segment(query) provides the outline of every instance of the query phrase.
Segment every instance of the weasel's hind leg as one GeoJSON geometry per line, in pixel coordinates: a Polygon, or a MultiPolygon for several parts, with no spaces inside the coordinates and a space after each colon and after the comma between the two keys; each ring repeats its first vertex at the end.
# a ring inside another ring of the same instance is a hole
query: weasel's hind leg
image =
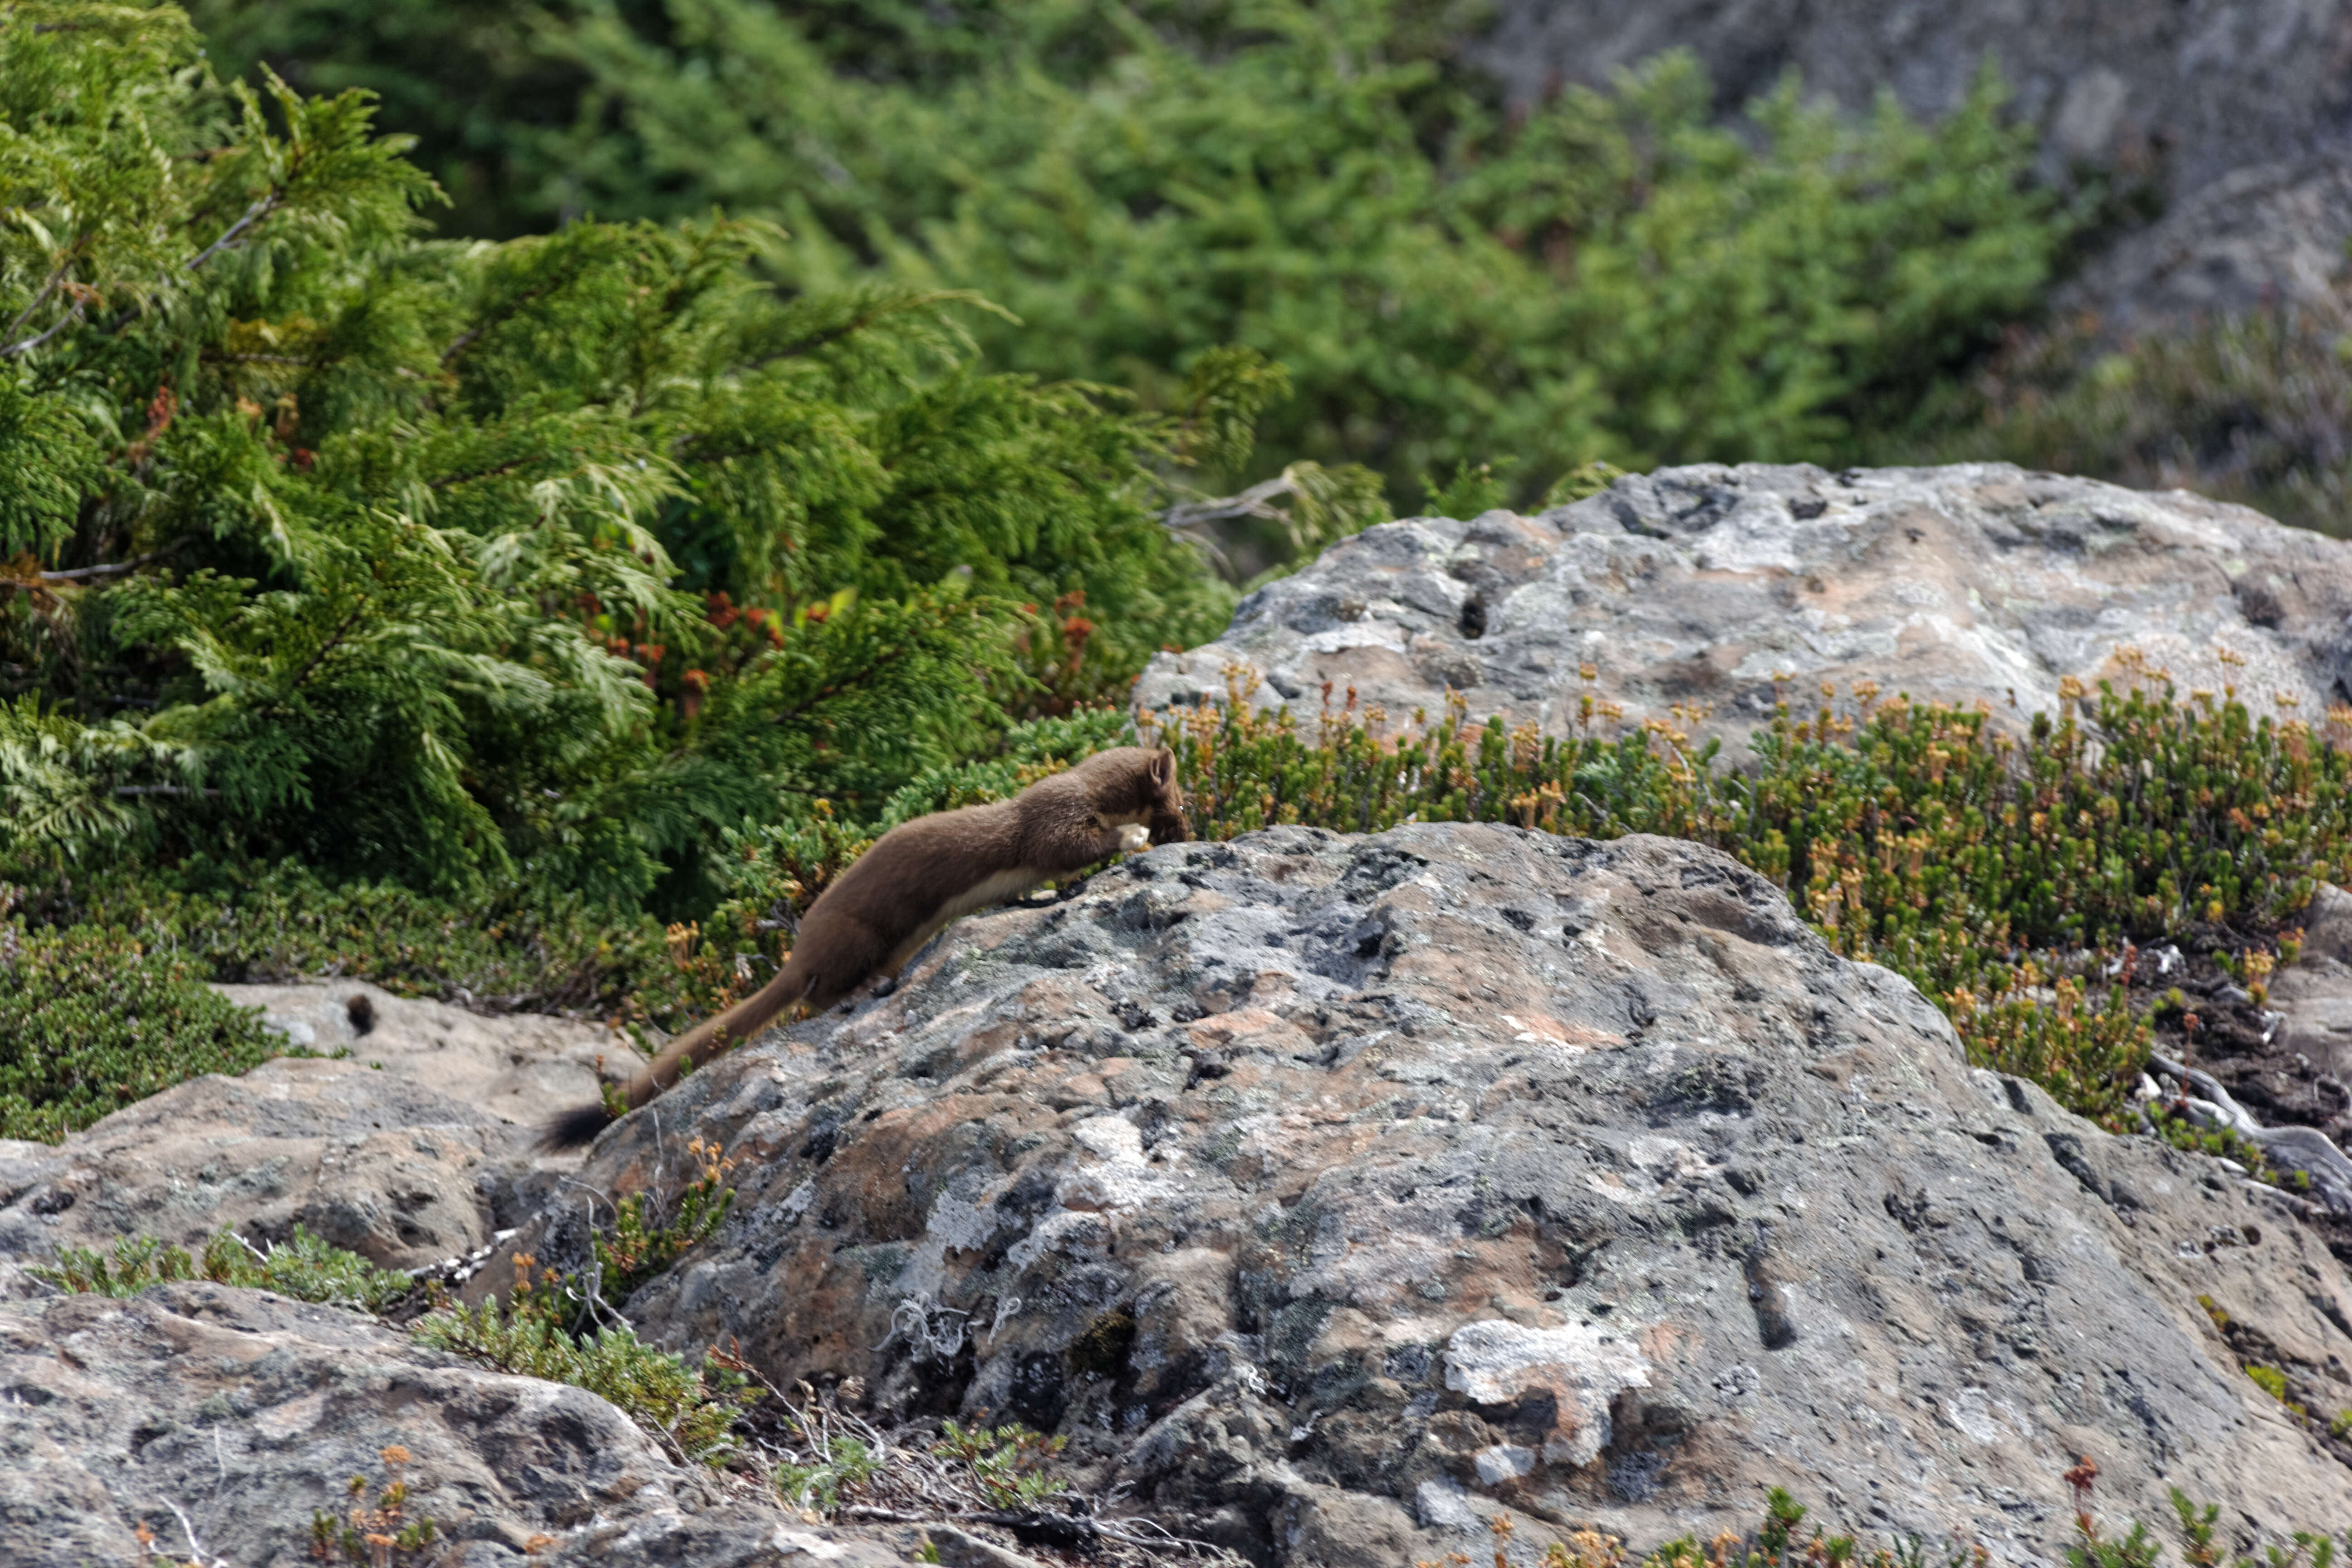
{"type": "Polygon", "coordinates": [[[906,967],[935,937],[957,918],[959,914],[943,912],[927,921],[891,949],[877,968],[878,973],[883,976],[892,990],[906,967]]]}
{"type": "Polygon", "coordinates": [[[897,973],[892,962],[893,949],[887,934],[854,914],[839,913],[823,922],[821,929],[805,922],[795,944],[793,961],[805,964],[808,978],[804,1000],[812,1015],[832,1007],[877,973],[897,973]]]}

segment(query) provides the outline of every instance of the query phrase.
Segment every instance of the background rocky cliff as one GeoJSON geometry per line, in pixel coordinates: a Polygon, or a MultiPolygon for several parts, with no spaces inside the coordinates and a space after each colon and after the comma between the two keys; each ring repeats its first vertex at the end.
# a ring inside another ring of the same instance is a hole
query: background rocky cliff
{"type": "Polygon", "coordinates": [[[1604,85],[1614,72],[1670,47],[1691,49],[1709,68],[1725,108],[1738,107],[1793,68],[1809,88],[1859,110],[1887,92],[1916,114],[1940,115],[1958,107],[1980,66],[1993,61],[2014,89],[2016,111],[2042,131],[2045,174],[2093,168],[2145,186],[2163,208],[2153,226],[2120,233],[2094,259],[2065,297],[2134,328],[2191,311],[2240,309],[2267,300],[2325,298],[2343,277],[2352,205],[2352,7],[2335,0],[2079,0],[2052,5],[2000,0],[1958,5],[1870,0],[1500,0],[1492,30],[1468,51],[1523,100],[1569,82],[1604,85]]]}

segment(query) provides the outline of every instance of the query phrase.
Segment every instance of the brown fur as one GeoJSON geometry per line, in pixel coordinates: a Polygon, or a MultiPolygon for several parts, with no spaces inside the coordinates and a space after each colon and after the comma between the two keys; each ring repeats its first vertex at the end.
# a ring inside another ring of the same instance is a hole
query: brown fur
{"type": "MultiPolygon", "coordinates": [[[[835,1004],[877,973],[893,976],[945,925],[966,912],[1014,897],[1118,852],[1185,837],[1182,796],[1171,752],[1132,747],[1107,751],[1032,785],[1013,800],[925,816],[890,829],[825,889],[803,919],[788,962],[762,990],[674,1039],[655,1061],[638,1072],[625,1092],[629,1110],[643,1106],[676,1082],[684,1062],[699,1067],[728,1047],[751,1038],[780,1015],[800,1004],[818,1011],[835,1004]]],[[[599,1104],[567,1112],[548,1127],[542,1142],[551,1148],[587,1142],[612,1119],[599,1104]]]]}

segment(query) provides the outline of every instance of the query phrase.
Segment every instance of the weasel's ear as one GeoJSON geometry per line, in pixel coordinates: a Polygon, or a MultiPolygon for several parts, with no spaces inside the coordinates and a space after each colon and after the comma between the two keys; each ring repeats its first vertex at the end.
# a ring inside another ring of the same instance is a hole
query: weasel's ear
{"type": "Polygon", "coordinates": [[[1171,751],[1162,746],[1153,756],[1149,768],[1149,776],[1155,789],[1163,792],[1172,784],[1175,777],[1175,758],[1171,751]]]}

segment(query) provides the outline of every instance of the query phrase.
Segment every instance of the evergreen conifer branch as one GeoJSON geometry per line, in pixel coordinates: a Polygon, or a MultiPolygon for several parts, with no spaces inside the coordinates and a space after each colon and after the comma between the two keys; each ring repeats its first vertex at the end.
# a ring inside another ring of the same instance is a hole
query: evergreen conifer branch
{"type": "Polygon", "coordinates": [[[0,724],[0,852],[297,858],[326,873],[457,890],[520,869],[614,900],[712,897],[722,833],[835,807],[869,818],[914,776],[987,749],[1030,676],[1015,654],[1024,605],[1080,595],[1106,627],[1086,646],[1111,664],[1213,626],[1230,600],[1153,515],[1175,449],[1170,426],[1098,388],[981,371],[967,320],[1003,316],[967,290],[897,285],[787,295],[772,281],[790,241],[761,223],[592,224],[493,247],[422,241],[415,215],[440,194],[375,127],[364,92],[308,98],[265,71],[257,87],[211,79],[183,21],[59,1],[0,13],[0,179],[27,196],[0,222],[0,312],[14,343],[83,313],[0,374],[0,658],[17,696],[0,724]]]}

